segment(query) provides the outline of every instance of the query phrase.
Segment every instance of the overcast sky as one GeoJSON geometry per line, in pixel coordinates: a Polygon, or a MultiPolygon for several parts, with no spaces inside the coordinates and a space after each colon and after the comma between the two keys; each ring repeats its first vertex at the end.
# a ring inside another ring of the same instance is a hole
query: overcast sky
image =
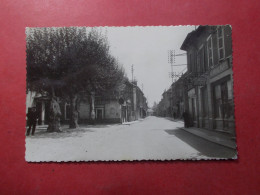
{"type": "MultiPolygon", "coordinates": [[[[128,77],[131,81],[132,76],[131,73],[131,65],[134,64],[134,78],[136,78],[138,86],[142,89],[142,83],[144,93],[148,100],[149,106],[152,106],[154,101],[159,102],[164,91],[170,87],[171,83],[171,79],[169,76],[169,72],[171,72],[171,67],[168,61],[168,50],[175,50],[176,54],[184,53],[186,52],[179,49],[188,33],[196,28],[193,26],[158,26],[156,27],[105,27],[107,32],[108,41],[111,47],[111,54],[116,57],[123,66],[128,77]]],[[[186,64],[186,55],[184,56],[176,57],[176,61],[175,64],[186,64]]],[[[173,72],[179,72],[186,68],[186,66],[175,66],[173,72]]]]}

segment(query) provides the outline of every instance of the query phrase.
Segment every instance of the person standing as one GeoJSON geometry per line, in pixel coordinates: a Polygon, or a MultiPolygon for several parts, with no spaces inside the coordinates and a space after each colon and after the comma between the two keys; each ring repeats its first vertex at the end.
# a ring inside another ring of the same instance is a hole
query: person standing
{"type": "Polygon", "coordinates": [[[34,135],[37,121],[38,117],[38,114],[35,107],[32,107],[31,110],[29,110],[27,114],[28,126],[30,127],[28,127],[26,135],[29,136],[30,134],[31,128],[32,130],[32,135],[34,135]]]}
{"type": "Polygon", "coordinates": [[[189,123],[189,115],[187,111],[184,111],[183,113],[184,123],[184,127],[187,128],[190,126],[189,123]]]}

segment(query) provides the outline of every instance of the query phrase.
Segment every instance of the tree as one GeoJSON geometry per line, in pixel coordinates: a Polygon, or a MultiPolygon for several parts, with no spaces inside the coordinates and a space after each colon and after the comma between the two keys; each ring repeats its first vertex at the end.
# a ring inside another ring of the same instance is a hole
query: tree
{"type": "MultiPolygon", "coordinates": [[[[94,29],[89,32],[83,27],[65,27],[63,28],[31,28],[27,29],[27,88],[31,90],[41,90],[48,91],[51,96],[53,97],[58,94],[61,98],[69,98],[71,107],[70,128],[75,128],[79,125],[77,124],[78,116],[77,104],[81,91],[90,94],[97,91],[100,93],[115,92],[120,84],[124,76],[124,72],[116,60],[109,52],[109,46],[105,37],[103,37],[101,33],[94,29]]],[[[56,131],[55,127],[54,129],[50,129],[50,131],[56,131]]]]}

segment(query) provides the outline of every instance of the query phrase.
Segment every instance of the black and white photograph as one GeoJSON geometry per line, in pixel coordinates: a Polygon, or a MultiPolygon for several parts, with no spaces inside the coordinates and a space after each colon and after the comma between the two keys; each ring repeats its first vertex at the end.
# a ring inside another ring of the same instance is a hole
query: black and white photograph
{"type": "Polygon", "coordinates": [[[118,161],[163,160],[218,160],[237,159],[236,137],[234,109],[232,43],[232,27],[228,25],[207,26],[199,25],[197,26],[155,26],[97,27],[29,27],[25,28],[26,38],[26,99],[25,158],[27,162],[118,161]]]}

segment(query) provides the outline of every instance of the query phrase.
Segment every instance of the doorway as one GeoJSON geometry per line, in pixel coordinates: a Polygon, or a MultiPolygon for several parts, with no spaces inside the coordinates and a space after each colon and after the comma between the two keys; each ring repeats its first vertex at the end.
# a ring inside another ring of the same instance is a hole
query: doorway
{"type": "Polygon", "coordinates": [[[103,120],[103,108],[96,108],[96,120],[99,121],[103,120]]]}

